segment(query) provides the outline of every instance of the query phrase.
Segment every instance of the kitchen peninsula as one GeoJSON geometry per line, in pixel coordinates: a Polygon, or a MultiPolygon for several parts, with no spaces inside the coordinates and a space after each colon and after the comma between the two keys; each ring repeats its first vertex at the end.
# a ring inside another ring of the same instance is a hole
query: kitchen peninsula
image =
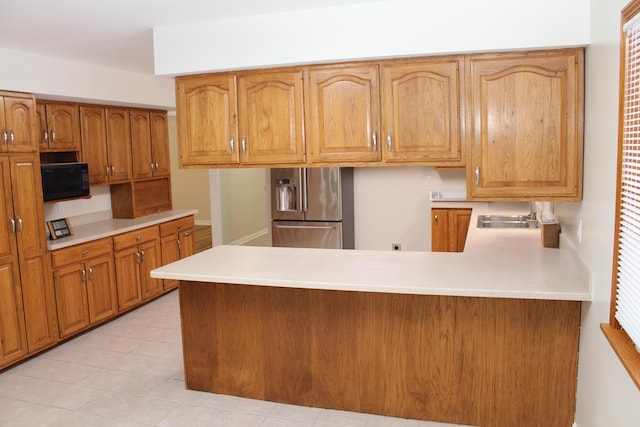
{"type": "Polygon", "coordinates": [[[591,274],[566,242],[558,249],[542,248],[539,231],[516,229],[477,229],[474,222],[479,210],[475,208],[464,253],[405,252],[220,246],[152,271],[152,277],[179,280],[186,388],[302,405],[478,426],[571,426],[574,417],[581,301],[591,300],[591,274]]]}

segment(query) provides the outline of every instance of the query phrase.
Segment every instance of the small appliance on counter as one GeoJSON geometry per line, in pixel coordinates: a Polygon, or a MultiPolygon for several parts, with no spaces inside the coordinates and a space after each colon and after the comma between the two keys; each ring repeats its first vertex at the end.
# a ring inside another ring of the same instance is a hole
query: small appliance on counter
{"type": "Polygon", "coordinates": [[[273,246],[284,247],[323,248],[334,248],[353,249],[355,244],[354,239],[353,178],[353,168],[311,168],[271,169],[271,201],[273,246]]]}
{"type": "Polygon", "coordinates": [[[443,202],[462,201],[466,201],[466,190],[460,190],[456,191],[430,191],[430,200],[434,202],[443,202]]]}

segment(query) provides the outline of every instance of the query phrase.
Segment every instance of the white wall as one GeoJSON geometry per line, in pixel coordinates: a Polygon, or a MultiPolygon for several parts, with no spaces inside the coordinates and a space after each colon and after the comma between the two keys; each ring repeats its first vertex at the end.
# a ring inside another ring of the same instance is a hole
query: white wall
{"type": "Polygon", "coordinates": [[[116,70],[49,57],[30,54],[0,47],[0,56],[2,60],[0,68],[0,89],[33,93],[38,97],[50,99],[73,100],[84,102],[90,102],[165,109],[171,110],[175,109],[175,90],[174,79],[116,70]]]}
{"type": "Polygon", "coordinates": [[[493,50],[501,50],[574,45],[585,45],[589,42],[588,0],[539,0],[535,1],[483,0],[391,0],[355,5],[212,21],[199,24],[154,28],[155,72],[159,75],[171,75],[210,71],[354,59],[493,50]]]}
{"type": "Polygon", "coordinates": [[[583,304],[578,383],[576,427],[600,427],[605,426],[628,427],[640,425],[638,410],[640,406],[640,392],[630,379],[600,330],[599,324],[608,322],[610,298],[613,244],[618,114],[619,48],[620,11],[629,0],[591,0],[591,34],[592,42],[586,53],[584,198],[581,204],[556,204],[556,212],[565,226],[562,233],[575,243],[580,254],[593,273],[593,302],[583,304]],[[581,219],[583,224],[582,242],[578,244],[576,224],[581,219]]]}

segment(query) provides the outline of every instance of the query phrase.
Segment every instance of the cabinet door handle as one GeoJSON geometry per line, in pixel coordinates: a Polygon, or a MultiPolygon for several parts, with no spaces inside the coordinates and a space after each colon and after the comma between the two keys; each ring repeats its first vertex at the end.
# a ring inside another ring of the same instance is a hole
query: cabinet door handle
{"type": "Polygon", "coordinates": [[[89,280],[92,281],[94,280],[93,269],[91,268],[89,268],[89,280]]]}
{"type": "Polygon", "coordinates": [[[475,185],[478,186],[480,185],[480,170],[479,166],[476,166],[474,171],[475,179],[475,185]]]}
{"type": "Polygon", "coordinates": [[[110,169],[109,165],[106,165],[105,167],[106,175],[109,176],[110,174],[110,169]]]}
{"type": "Polygon", "coordinates": [[[388,151],[391,152],[392,150],[392,135],[390,131],[387,135],[387,141],[388,151]]]}
{"type": "Polygon", "coordinates": [[[56,141],[56,135],[55,130],[52,130],[51,133],[51,141],[54,142],[56,141]]]}
{"type": "Polygon", "coordinates": [[[7,144],[8,142],[8,134],[6,129],[2,129],[3,144],[7,144]]]}
{"type": "Polygon", "coordinates": [[[150,168],[151,172],[154,172],[154,164],[152,161],[150,164],[150,168]]]}
{"type": "Polygon", "coordinates": [[[154,174],[156,173],[159,168],[159,163],[157,162],[155,162],[154,167],[154,174]]]}
{"type": "Polygon", "coordinates": [[[372,135],[372,145],[373,151],[377,151],[377,133],[374,131],[372,135]]]}
{"type": "Polygon", "coordinates": [[[141,256],[141,262],[144,262],[144,258],[145,254],[144,251],[142,251],[140,252],[141,256]]]}
{"type": "Polygon", "coordinates": [[[137,263],[140,264],[141,262],[141,257],[139,252],[136,252],[137,263]]]}
{"type": "Polygon", "coordinates": [[[13,233],[15,234],[16,232],[16,223],[15,219],[11,218],[10,220],[12,232],[13,233]]]}
{"type": "Polygon", "coordinates": [[[439,220],[438,215],[435,215],[434,218],[435,225],[438,225],[439,220]]]}
{"type": "Polygon", "coordinates": [[[10,130],[9,133],[10,144],[13,145],[14,145],[15,141],[15,135],[13,130],[10,130]]]}
{"type": "Polygon", "coordinates": [[[241,146],[243,155],[246,156],[246,137],[243,137],[241,141],[241,146]]]}
{"type": "Polygon", "coordinates": [[[43,138],[44,142],[48,143],[49,141],[49,134],[47,130],[43,130],[43,138]]]}
{"type": "Polygon", "coordinates": [[[89,251],[88,250],[84,250],[82,253],[83,258],[84,257],[87,257],[89,255],[89,251]]]}
{"type": "Polygon", "coordinates": [[[86,283],[87,276],[86,275],[86,270],[83,269],[81,273],[81,279],[82,283],[86,283]]]}
{"type": "Polygon", "coordinates": [[[111,165],[110,170],[111,175],[113,176],[115,172],[115,166],[113,165],[111,165]]]}
{"type": "Polygon", "coordinates": [[[235,152],[235,141],[233,135],[230,140],[230,146],[231,154],[234,154],[235,152]]]}
{"type": "Polygon", "coordinates": [[[181,243],[180,239],[177,239],[176,243],[177,242],[178,253],[179,252],[181,252],[181,243]]]}
{"type": "Polygon", "coordinates": [[[23,232],[23,222],[21,218],[18,218],[17,223],[18,221],[18,230],[19,232],[23,232]]]}

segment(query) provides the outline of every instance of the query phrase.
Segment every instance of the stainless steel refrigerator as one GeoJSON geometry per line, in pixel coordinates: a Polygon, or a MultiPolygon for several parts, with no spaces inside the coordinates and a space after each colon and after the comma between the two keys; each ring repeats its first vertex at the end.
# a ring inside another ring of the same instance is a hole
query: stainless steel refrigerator
{"type": "Polygon", "coordinates": [[[353,178],[353,168],[331,168],[309,168],[271,169],[271,201],[273,246],[312,248],[335,248],[354,249],[353,178]]]}

